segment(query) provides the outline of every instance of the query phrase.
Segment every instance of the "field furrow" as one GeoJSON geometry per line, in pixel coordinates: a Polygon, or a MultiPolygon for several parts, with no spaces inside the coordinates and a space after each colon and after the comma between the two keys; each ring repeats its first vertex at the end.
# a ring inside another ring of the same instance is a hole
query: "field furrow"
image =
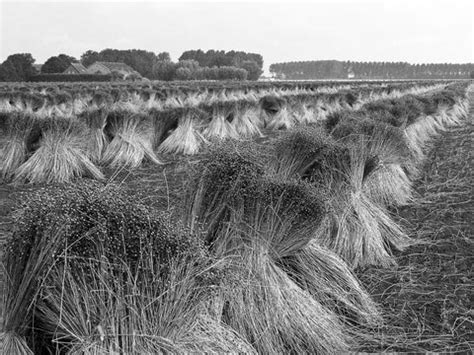
{"type": "Polygon", "coordinates": [[[474,176],[474,93],[470,92],[470,116],[462,125],[451,128],[434,141],[425,162],[422,177],[415,183],[416,197],[414,203],[399,209],[398,213],[403,222],[410,231],[410,235],[417,244],[396,255],[397,267],[390,269],[371,268],[362,270],[359,274],[364,284],[377,302],[383,307],[387,325],[376,331],[381,335],[377,345],[372,344],[368,349],[374,351],[386,350],[391,351],[432,351],[444,353],[453,352],[470,352],[474,347],[474,314],[472,308],[472,301],[474,285],[474,198],[473,190],[474,176]]]}

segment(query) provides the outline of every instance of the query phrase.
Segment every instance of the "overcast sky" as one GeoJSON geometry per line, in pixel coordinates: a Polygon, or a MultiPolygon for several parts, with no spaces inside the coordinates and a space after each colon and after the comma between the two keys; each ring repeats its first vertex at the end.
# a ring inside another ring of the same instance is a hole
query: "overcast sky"
{"type": "Polygon", "coordinates": [[[98,51],[105,48],[131,49],[136,48],[157,52],[168,51],[174,61],[187,49],[232,49],[263,54],[266,68],[271,63],[287,61],[330,59],[361,61],[406,61],[411,63],[442,62],[461,63],[474,62],[474,0],[320,0],[309,2],[204,2],[198,1],[176,2],[66,1],[55,2],[45,1],[0,1],[0,62],[10,54],[22,52],[32,53],[37,63],[42,63],[51,56],[64,53],[80,58],[81,54],[89,49],[98,51]]]}

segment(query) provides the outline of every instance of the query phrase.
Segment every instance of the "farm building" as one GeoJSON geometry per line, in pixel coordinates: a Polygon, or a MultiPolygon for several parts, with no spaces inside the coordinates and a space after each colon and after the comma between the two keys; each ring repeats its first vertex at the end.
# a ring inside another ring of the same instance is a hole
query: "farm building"
{"type": "Polygon", "coordinates": [[[139,75],[134,69],[124,63],[118,62],[99,62],[99,61],[90,65],[86,70],[91,74],[101,74],[103,75],[110,74],[113,72],[117,72],[125,76],[130,74],[134,74],[139,75]]]}
{"type": "Polygon", "coordinates": [[[87,69],[80,63],[71,63],[69,67],[64,71],[64,74],[87,74],[89,73],[87,69]]]}

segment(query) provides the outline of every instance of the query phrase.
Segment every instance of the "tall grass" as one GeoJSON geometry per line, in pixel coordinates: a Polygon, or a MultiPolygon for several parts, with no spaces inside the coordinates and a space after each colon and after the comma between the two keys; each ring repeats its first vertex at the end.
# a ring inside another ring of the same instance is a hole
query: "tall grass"
{"type": "Polygon", "coordinates": [[[405,138],[403,130],[386,124],[370,120],[358,120],[346,119],[335,126],[331,133],[333,137],[357,153],[352,155],[351,164],[351,179],[355,185],[361,183],[361,188],[368,197],[375,202],[387,206],[391,204],[398,205],[406,204],[411,198],[411,184],[406,172],[414,175],[417,170],[410,151],[408,142],[405,138]]]}
{"type": "MultiPolygon", "coordinates": [[[[274,130],[285,130],[290,129],[296,125],[296,120],[292,112],[288,109],[286,105],[283,105],[279,111],[273,114],[266,114],[269,117],[265,117],[264,119],[266,123],[266,128],[274,130]]],[[[265,115],[265,112],[261,114],[265,115]]]]}
{"type": "Polygon", "coordinates": [[[353,268],[369,265],[391,266],[394,262],[392,257],[394,249],[401,249],[407,246],[409,242],[405,233],[384,208],[374,203],[363,194],[346,187],[333,193],[329,200],[330,211],[315,234],[317,242],[335,252],[353,268]]]}
{"type": "MultiPolygon", "coordinates": [[[[5,266],[8,277],[6,287],[4,338],[8,340],[14,334],[17,340],[8,344],[20,344],[20,337],[26,337],[29,346],[51,348],[55,343],[61,350],[97,353],[114,350],[116,346],[127,346],[131,352],[135,343],[164,349],[173,333],[174,349],[205,347],[206,337],[217,336],[217,330],[230,336],[234,333],[221,328],[214,320],[194,316],[203,310],[195,301],[208,298],[207,294],[219,273],[205,254],[198,236],[190,234],[166,214],[156,212],[136,203],[120,189],[109,186],[105,188],[95,185],[86,184],[79,186],[40,190],[34,194],[26,196],[20,209],[16,214],[16,228],[9,243],[5,266]],[[185,335],[178,318],[185,312],[189,314],[181,322],[187,322],[188,331],[185,335]],[[113,334],[108,343],[98,342],[104,332],[113,334]],[[53,345],[48,343],[48,339],[53,339],[53,345]]],[[[215,344],[219,344],[220,338],[211,338],[215,344]]]]}
{"type": "Polygon", "coordinates": [[[90,140],[87,129],[83,123],[65,118],[51,118],[41,122],[41,137],[39,141],[39,146],[25,162],[14,171],[14,182],[44,183],[42,182],[50,183],[54,182],[61,183],[68,182],[77,177],[86,176],[100,180],[104,178],[102,172],[91,162],[87,148],[90,140]]]}
{"type": "Polygon", "coordinates": [[[6,249],[2,262],[2,266],[4,278],[3,282],[2,315],[3,322],[0,334],[0,348],[3,354],[33,354],[31,339],[31,327],[33,323],[35,302],[43,279],[54,259],[62,233],[60,229],[54,227],[44,231],[42,238],[35,238],[29,243],[24,240],[19,240],[13,245],[6,249]]]}
{"type": "Polygon", "coordinates": [[[202,125],[201,118],[202,114],[201,111],[193,109],[187,109],[179,119],[178,126],[159,146],[158,151],[164,153],[179,154],[192,155],[198,153],[200,146],[208,142],[201,133],[203,124],[202,125]]]}
{"type": "Polygon", "coordinates": [[[148,116],[141,114],[136,114],[125,111],[116,111],[108,114],[107,123],[105,127],[105,132],[111,139],[105,148],[102,158],[102,161],[113,168],[119,168],[124,166],[134,168],[140,166],[143,160],[146,158],[153,163],[158,164],[162,164],[153,151],[154,137],[153,122],[148,116]]]}
{"type": "Polygon", "coordinates": [[[324,216],[325,210],[321,196],[307,184],[298,181],[284,180],[277,176],[267,176],[244,187],[239,188],[237,196],[228,196],[225,202],[225,212],[219,224],[215,226],[216,233],[212,248],[219,253],[224,253],[248,242],[246,238],[254,238],[263,239],[267,245],[269,255],[277,260],[287,255],[292,255],[304,247],[312,239],[312,234],[324,216]],[[235,230],[235,233],[229,233],[228,230],[235,230]]]}
{"type": "Polygon", "coordinates": [[[153,121],[154,131],[154,136],[153,149],[157,150],[159,146],[178,126],[179,118],[185,114],[186,109],[181,108],[179,109],[162,110],[154,109],[150,110],[148,114],[153,121]]]}
{"type": "Polygon", "coordinates": [[[241,334],[260,352],[336,352],[347,348],[347,336],[344,322],[338,321],[338,315],[350,313],[351,322],[376,322],[378,318],[377,310],[343,261],[335,256],[328,256],[314,251],[310,244],[316,230],[325,216],[324,198],[310,185],[301,181],[285,179],[282,175],[273,175],[265,164],[265,155],[259,154],[259,148],[246,142],[225,143],[216,147],[202,163],[188,199],[189,215],[188,220],[194,228],[202,227],[213,253],[219,257],[232,258],[231,269],[236,277],[224,285],[220,299],[224,321],[241,334]],[[321,267],[331,260],[326,269],[321,267]]]}
{"type": "Polygon", "coordinates": [[[260,119],[260,110],[251,102],[240,101],[236,104],[237,106],[235,115],[234,119],[232,123],[236,131],[240,137],[245,138],[255,137],[262,136],[261,129],[263,125],[260,119]]]}
{"type": "Polygon", "coordinates": [[[340,155],[341,146],[329,135],[321,127],[311,127],[297,128],[289,132],[283,133],[273,144],[273,148],[275,156],[272,162],[273,168],[277,174],[287,178],[299,177],[306,180],[314,169],[319,169],[323,171],[330,168],[331,162],[337,159],[340,155]]]}
{"type": "Polygon", "coordinates": [[[233,102],[229,103],[216,103],[210,110],[210,121],[207,126],[203,131],[203,135],[207,138],[216,138],[220,139],[231,138],[238,138],[239,134],[232,123],[235,118],[235,105],[233,102]]]}
{"type": "Polygon", "coordinates": [[[100,163],[107,143],[107,138],[105,133],[105,129],[107,122],[108,110],[104,108],[100,108],[98,109],[85,110],[78,116],[78,120],[85,122],[87,126],[90,131],[89,142],[87,146],[88,153],[93,163],[100,163]]]}
{"type": "Polygon", "coordinates": [[[297,176],[310,182],[316,190],[323,194],[328,211],[314,234],[317,242],[338,254],[352,267],[373,263],[387,265],[391,263],[391,248],[405,246],[406,236],[386,212],[386,201],[392,203],[392,196],[388,194],[400,194],[399,200],[407,198],[399,188],[410,181],[392,179],[380,166],[398,166],[401,154],[405,152],[403,144],[399,140],[400,134],[392,136],[392,129],[384,126],[361,126],[353,123],[350,127],[336,126],[334,137],[330,137],[320,128],[299,129],[282,136],[274,144],[275,158],[273,166],[280,174],[288,177],[297,176]],[[386,188],[387,182],[395,182],[400,183],[392,189],[386,188]]]}
{"type": "Polygon", "coordinates": [[[257,240],[241,251],[241,255],[234,257],[233,271],[236,281],[228,278],[221,292],[224,305],[222,312],[223,321],[234,329],[252,344],[259,353],[338,353],[348,349],[348,340],[343,327],[335,314],[324,307],[306,291],[302,289],[280,268],[269,258],[267,246],[259,246],[257,240]]]}
{"type": "Polygon", "coordinates": [[[300,124],[304,124],[306,125],[318,122],[317,108],[314,98],[309,98],[311,99],[305,98],[300,99],[297,97],[295,97],[294,102],[296,117],[296,121],[300,124]]]}
{"type": "Polygon", "coordinates": [[[27,159],[28,149],[28,142],[30,137],[35,134],[35,118],[31,115],[27,115],[19,113],[0,114],[0,156],[2,157],[0,160],[0,177],[6,181],[10,181],[13,177],[16,170],[27,159]]]}
{"type": "Polygon", "coordinates": [[[387,126],[353,124],[347,128],[339,124],[332,134],[336,137],[328,137],[324,131],[318,128],[299,129],[283,136],[274,143],[275,156],[274,169],[284,176],[297,176],[308,181],[323,194],[328,210],[326,215],[314,235],[318,242],[340,255],[352,268],[369,263],[380,263],[388,266],[391,262],[391,247],[403,247],[407,240],[406,236],[388,214],[385,208],[388,201],[392,202],[393,195],[404,202],[407,197],[398,187],[409,188],[404,186],[410,181],[400,179],[405,176],[403,170],[395,178],[379,167],[384,166],[398,167],[406,151],[402,133],[393,135],[393,129],[387,126]],[[386,188],[387,182],[398,182],[394,189],[386,188]],[[378,176],[368,183],[368,178],[378,176]]]}
{"type": "Polygon", "coordinates": [[[0,350],[2,354],[28,355],[34,355],[34,353],[28,346],[26,342],[23,338],[16,334],[12,332],[0,332],[0,350]]]}
{"type": "Polygon", "coordinates": [[[285,257],[281,262],[284,269],[296,283],[329,309],[337,314],[342,321],[363,326],[371,326],[382,323],[379,308],[347,265],[337,254],[318,244],[317,240],[313,240],[297,253],[289,257],[285,257]]]}
{"type": "Polygon", "coordinates": [[[46,278],[36,310],[44,332],[51,337],[56,349],[70,353],[113,353],[142,354],[204,352],[229,352],[238,350],[253,353],[252,347],[232,330],[210,316],[206,311],[205,304],[212,295],[213,271],[217,266],[200,261],[195,258],[181,256],[163,267],[153,254],[141,258],[139,272],[134,271],[127,263],[111,263],[105,259],[100,260],[66,259],[61,263],[56,264],[46,278]]]}
{"type": "Polygon", "coordinates": [[[265,152],[252,142],[242,142],[227,140],[211,146],[210,152],[203,157],[200,164],[200,168],[190,180],[187,189],[185,222],[193,229],[203,224],[207,239],[210,241],[214,239],[225,220],[229,218],[228,212],[232,203],[242,202],[246,196],[242,195],[246,188],[254,185],[257,180],[265,174],[265,152]]]}

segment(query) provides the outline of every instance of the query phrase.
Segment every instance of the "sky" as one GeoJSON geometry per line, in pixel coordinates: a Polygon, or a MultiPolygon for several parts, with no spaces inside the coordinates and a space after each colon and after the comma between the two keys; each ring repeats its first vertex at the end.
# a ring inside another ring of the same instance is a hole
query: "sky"
{"type": "Polygon", "coordinates": [[[290,61],[335,59],[357,61],[402,61],[412,63],[474,63],[474,0],[333,0],[261,2],[207,1],[80,1],[10,1],[0,0],[0,62],[13,53],[31,53],[38,63],[43,63],[48,57],[64,53],[78,58],[88,49],[99,51],[106,48],[129,49],[143,49],[157,53],[167,51],[175,62],[183,51],[190,49],[240,50],[262,54],[266,69],[272,63],[290,61]]]}

